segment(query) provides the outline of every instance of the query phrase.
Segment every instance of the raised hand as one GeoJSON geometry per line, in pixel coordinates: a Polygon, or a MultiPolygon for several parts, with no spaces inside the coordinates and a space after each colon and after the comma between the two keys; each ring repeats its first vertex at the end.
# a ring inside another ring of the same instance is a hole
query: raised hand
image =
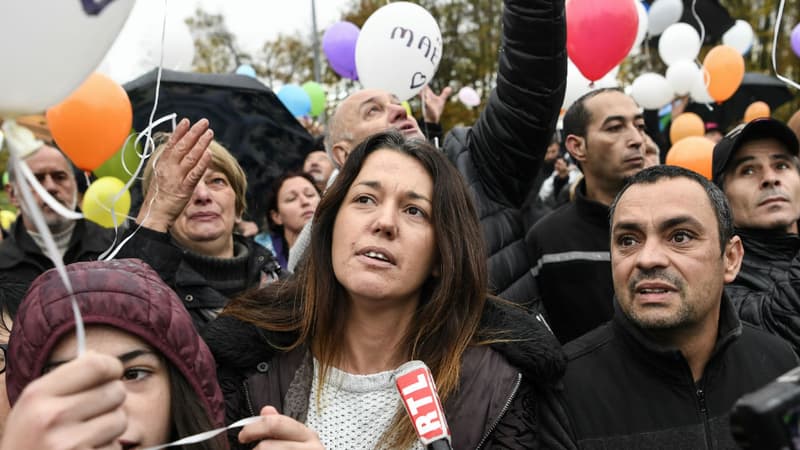
{"type": "Polygon", "coordinates": [[[23,391],[8,417],[0,445],[0,450],[37,449],[119,449],[117,440],[127,429],[127,417],[122,407],[126,396],[125,387],[120,379],[123,373],[123,367],[120,361],[113,357],[89,352],[83,356],[61,365],[28,385],[23,391]]]}
{"type": "Polygon", "coordinates": [[[159,232],[166,232],[183,210],[193,194],[194,190],[210,163],[212,154],[207,148],[213,139],[213,131],[209,129],[209,122],[203,118],[190,127],[190,122],[183,118],[178,124],[169,139],[164,150],[155,162],[151,183],[137,218],[137,223],[159,232]]]}
{"type": "Polygon", "coordinates": [[[324,449],[315,432],[299,422],[287,416],[279,414],[273,406],[265,406],[261,411],[262,420],[244,427],[239,434],[240,443],[260,442],[254,450],[279,449],[324,449]]]}
{"type": "Polygon", "coordinates": [[[429,123],[438,123],[444,110],[445,105],[448,98],[452,93],[452,90],[449,86],[444,88],[438,96],[426,84],[420,94],[423,105],[423,119],[429,123]]]}

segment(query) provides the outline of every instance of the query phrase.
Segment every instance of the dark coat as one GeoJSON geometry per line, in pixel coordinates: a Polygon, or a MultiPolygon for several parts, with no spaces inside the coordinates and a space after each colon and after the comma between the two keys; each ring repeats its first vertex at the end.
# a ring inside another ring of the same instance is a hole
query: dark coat
{"type": "Polygon", "coordinates": [[[535,297],[534,281],[529,273],[530,263],[523,242],[525,231],[521,209],[532,186],[553,133],[565,91],[566,69],[566,34],[564,4],[563,0],[506,0],[503,18],[503,40],[498,64],[497,87],[491,93],[485,108],[472,128],[455,128],[445,139],[444,150],[464,177],[473,195],[487,245],[490,287],[498,296],[528,306],[532,304],[535,297]]]}
{"type": "Polygon", "coordinates": [[[800,237],[795,234],[777,234],[773,231],[757,230],[737,230],[737,235],[741,236],[745,252],[741,268],[735,280],[726,287],[726,291],[741,319],[762,329],[785,339],[791,344],[796,353],[800,354],[800,237]]]}
{"type": "Polygon", "coordinates": [[[168,233],[161,233],[142,227],[119,253],[118,258],[137,258],[147,262],[178,295],[189,312],[196,327],[200,330],[211,321],[233,296],[246,290],[257,287],[282,276],[282,269],[270,251],[250,239],[234,233],[234,245],[243,246],[247,249],[247,258],[243,261],[213,261],[195,257],[190,260],[188,252],[174,243],[168,233]]]}
{"type": "MultiPolygon", "coordinates": [[[[0,245],[0,296],[2,296],[2,304],[9,309],[9,313],[13,316],[21,301],[34,279],[54,266],[50,258],[43,253],[27,231],[21,219],[12,224],[9,235],[0,245]]],[[[95,260],[112,245],[115,231],[103,228],[89,221],[81,219],[75,222],[75,227],[66,252],[63,258],[65,264],[82,261],[90,261],[95,260]]]]}
{"type": "Polygon", "coordinates": [[[533,266],[531,272],[535,279],[539,294],[537,309],[544,312],[548,322],[560,342],[567,343],[611,319],[613,312],[613,286],[610,259],[610,228],[608,216],[608,207],[585,197],[585,181],[581,180],[575,189],[575,200],[557,209],[537,222],[529,231],[525,239],[533,266]]]}
{"type": "Polygon", "coordinates": [[[568,344],[565,348],[569,361],[561,392],[544,403],[541,420],[547,424],[543,433],[542,447],[556,449],[687,449],[737,449],[730,431],[729,416],[733,404],[743,395],[758,389],[797,365],[797,359],[790,347],[785,341],[739,321],[727,298],[723,296],[717,343],[700,380],[695,384],[689,365],[679,350],[661,346],[652,341],[617,308],[613,321],[568,344]]]}
{"type": "MultiPolygon", "coordinates": [[[[554,337],[540,322],[522,310],[489,301],[482,320],[482,329],[496,329],[512,330],[509,336],[514,342],[495,344],[491,347],[471,347],[463,357],[460,388],[443,407],[452,432],[455,448],[535,448],[538,425],[534,412],[539,390],[554,385],[563,373],[563,355],[554,337]]],[[[218,374],[226,403],[226,421],[231,422],[252,415],[268,404],[300,421],[305,419],[311,383],[311,364],[305,346],[283,354],[274,348],[293,343],[293,335],[269,333],[224,315],[211,323],[202,333],[218,362],[218,374]]]]}

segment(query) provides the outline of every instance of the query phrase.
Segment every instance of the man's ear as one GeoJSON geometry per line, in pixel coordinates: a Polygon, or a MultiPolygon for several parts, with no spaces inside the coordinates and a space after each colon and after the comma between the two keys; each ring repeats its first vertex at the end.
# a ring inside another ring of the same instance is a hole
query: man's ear
{"type": "Polygon", "coordinates": [[[16,192],[13,184],[10,183],[5,186],[5,189],[9,198],[10,203],[18,210],[20,209],[20,202],[19,198],[16,194],[16,192]]]}
{"type": "Polygon", "coordinates": [[[734,235],[726,245],[723,256],[724,270],[724,281],[726,284],[734,281],[739,272],[742,263],[744,252],[741,237],[734,235]]]}
{"type": "Polygon", "coordinates": [[[579,162],[583,163],[586,158],[586,143],[585,138],[575,135],[571,134],[566,136],[565,142],[565,146],[572,158],[579,162]]]}
{"type": "Polygon", "coordinates": [[[332,148],[332,152],[334,159],[335,164],[340,168],[343,166],[352,149],[350,144],[347,140],[343,140],[334,144],[332,148]]]}

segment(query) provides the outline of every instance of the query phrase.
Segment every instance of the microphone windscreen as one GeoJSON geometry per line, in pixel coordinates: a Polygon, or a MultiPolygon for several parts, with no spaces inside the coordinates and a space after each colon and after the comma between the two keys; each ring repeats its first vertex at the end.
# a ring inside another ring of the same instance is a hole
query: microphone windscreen
{"type": "Polygon", "coordinates": [[[421,442],[426,446],[436,441],[445,439],[449,445],[451,440],[450,433],[436,388],[430,370],[424,362],[415,360],[405,363],[395,371],[395,384],[404,406],[421,442]]]}

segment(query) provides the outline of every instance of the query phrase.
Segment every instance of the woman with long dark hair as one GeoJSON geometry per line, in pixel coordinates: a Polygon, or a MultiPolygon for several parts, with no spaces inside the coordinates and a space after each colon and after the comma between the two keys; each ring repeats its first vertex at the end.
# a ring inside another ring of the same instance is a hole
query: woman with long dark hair
{"type": "Polygon", "coordinates": [[[559,377],[564,361],[554,337],[529,314],[488,295],[485,248],[475,210],[461,175],[441,153],[423,141],[409,141],[395,131],[372,135],[352,152],[337,179],[324,196],[315,215],[310,253],[294,278],[235,298],[203,334],[217,359],[229,422],[262,411],[268,419],[244,428],[239,438],[243,443],[274,438],[283,425],[295,431],[280,438],[333,448],[421,448],[392,383],[394,371],[407,360],[422,360],[430,367],[451,428],[455,449],[499,445],[529,449],[535,445],[536,425],[532,409],[533,385],[552,382],[559,377]]]}

